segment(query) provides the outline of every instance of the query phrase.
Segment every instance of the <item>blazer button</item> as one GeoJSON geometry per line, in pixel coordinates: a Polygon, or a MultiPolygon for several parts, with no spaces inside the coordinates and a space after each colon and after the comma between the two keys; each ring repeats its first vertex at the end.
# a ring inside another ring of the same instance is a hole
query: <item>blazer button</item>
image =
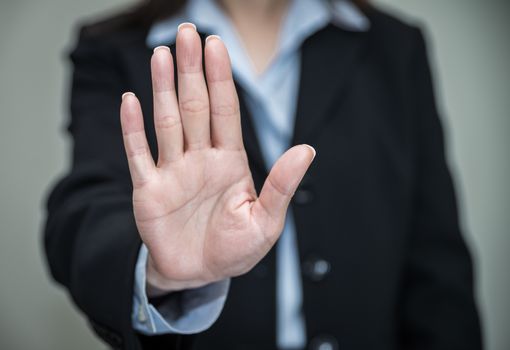
{"type": "Polygon", "coordinates": [[[329,262],[321,258],[311,257],[305,261],[303,265],[303,269],[305,274],[310,280],[315,281],[320,281],[324,279],[329,273],[331,269],[331,266],[329,262]]]}
{"type": "Polygon", "coordinates": [[[339,346],[337,341],[334,337],[326,335],[322,335],[312,339],[310,342],[309,349],[312,350],[339,350],[339,346]]]}
{"type": "Polygon", "coordinates": [[[307,204],[311,202],[313,198],[313,192],[309,189],[300,186],[296,191],[294,194],[293,199],[294,203],[298,204],[299,205],[303,205],[307,204]]]}

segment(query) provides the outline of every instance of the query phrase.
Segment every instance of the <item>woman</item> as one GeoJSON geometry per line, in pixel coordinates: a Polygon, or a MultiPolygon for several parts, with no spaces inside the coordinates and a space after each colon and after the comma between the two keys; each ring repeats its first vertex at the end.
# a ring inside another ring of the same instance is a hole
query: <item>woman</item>
{"type": "Polygon", "coordinates": [[[443,142],[433,95],[423,39],[419,30],[360,2],[295,0],[289,1],[190,0],[186,2],[151,1],[127,15],[83,28],[72,58],[74,65],[70,131],[74,141],[73,165],[69,174],[57,185],[49,199],[45,240],[48,259],[54,278],[65,285],[98,334],[114,348],[329,349],[481,349],[479,322],[474,302],[470,258],[459,231],[453,189],[444,158],[443,142]],[[121,124],[117,118],[121,94],[121,124]]]}

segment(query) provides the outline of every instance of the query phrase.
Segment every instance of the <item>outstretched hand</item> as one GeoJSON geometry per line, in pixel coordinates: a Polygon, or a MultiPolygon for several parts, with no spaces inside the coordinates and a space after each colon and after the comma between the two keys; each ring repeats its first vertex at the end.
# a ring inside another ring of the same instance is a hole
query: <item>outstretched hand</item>
{"type": "Polygon", "coordinates": [[[275,163],[258,197],[255,190],[242,138],[238,98],[233,81],[229,57],[225,46],[219,37],[211,36],[207,38],[204,50],[206,77],[203,72],[201,40],[192,23],[179,26],[176,45],[178,90],[178,99],[175,88],[173,58],[168,47],[155,48],[151,61],[154,114],[159,156],[156,165],[151,155],[146,138],[141,107],[135,94],[124,93],[121,108],[121,124],[133,187],[133,208],[138,231],[149,252],[147,271],[147,288],[155,294],[197,287],[226,278],[246,273],[265,256],[281,234],[290,200],[315,155],[314,149],[306,145],[293,146],[275,163]]]}

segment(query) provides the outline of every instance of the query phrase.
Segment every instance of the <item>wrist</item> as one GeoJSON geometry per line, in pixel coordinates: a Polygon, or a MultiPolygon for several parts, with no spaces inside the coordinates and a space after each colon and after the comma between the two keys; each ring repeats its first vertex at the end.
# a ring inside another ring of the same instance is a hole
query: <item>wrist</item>
{"type": "Polygon", "coordinates": [[[166,277],[161,273],[160,273],[149,252],[147,259],[146,270],[146,293],[149,298],[158,297],[167,294],[187,289],[198,288],[207,284],[208,282],[197,280],[176,280],[166,277]]]}

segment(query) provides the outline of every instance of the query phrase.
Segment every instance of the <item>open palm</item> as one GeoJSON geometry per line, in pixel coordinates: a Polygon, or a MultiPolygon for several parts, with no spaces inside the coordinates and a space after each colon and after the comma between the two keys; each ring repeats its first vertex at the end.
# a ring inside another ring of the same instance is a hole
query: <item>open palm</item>
{"type": "Polygon", "coordinates": [[[310,146],[302,145],[291,148],[274,165],[258,198],[255,190],[242,140],[239,106],[226,48],[218,37],[209,37],[204,48],[206,80],[203,73],[201,40],[192,24],[180,25],[177,40],[178,99],[175,87],[172,55],[166,46],[155,49],[151,62],[154,100],[154,118],[157,137],[159,158],[156,166],[149,150],[145,134],[141,109],[137,98],[131,93],[124,94],[121,109],[121,119],[125,145],[133,186],[133,207],[138,230],[149,251],[147,281],[153,288],[166,291],[197,287],[222,279],[245,273],[261,260],[277,240],[283,228],[287,207],[294,192],[316,153],[310,146]]]}

